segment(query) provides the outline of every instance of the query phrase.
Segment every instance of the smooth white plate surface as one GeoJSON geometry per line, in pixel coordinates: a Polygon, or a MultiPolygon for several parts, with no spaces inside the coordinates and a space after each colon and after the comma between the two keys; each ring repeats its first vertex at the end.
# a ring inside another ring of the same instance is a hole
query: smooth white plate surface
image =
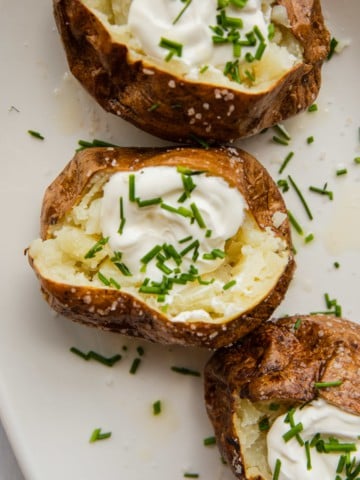
{"type": "MultiPolygon", "coordinates": [[[[102,111],[69,74],[61,44],[53,22],[51,1],[0,0],[0,38],[1,79],[0,116],[2,156],[0,181],[2,277],[1,281],[0,378],[0,414],[27,480],[116,479],[180,480],[185,472],[195,472],[207,480],[230,480],[234,477],[221,462],[216,447],[203,447],[203,438],[213,435],[203,404],[202,379],[178,375],[170,370],[170,366],[179,365],[201,370],[209,354],[204,351],[162,347],[84,328],[54,315],[41,298],[38,285],[23,253],[30,241],[38,235],[39,215],[43,191],[72,156],[78,139],[101,138],[121,145],[148,146],[165,144],[157,139],[102,111]],[[109,356],[118,352],[124,354],[123,359],[111,369],[94,362],[85,362],[69,352],[71,345],[86,350],[94,349],[109,356]],[[91,444],[87,440],[95,426],[112,432],[111,439],[91,444]],[[136,376],[128,373],[139,344],[145,348],[145,355],[136,376]],[[151,404],[159,399],[163,402],[163,413],[157,417],[152,416],[151,404]],[[46,137],[43,142],[27,135],[28,129],[38,130],[46,137]]],[[[359,285],[360,275],[360,166],[353,162],[354,157],[360,156],[360,110],[359,81],[360,65],[359,0],[323,1],[326,18],[334,36],[350,44],[324,66],[322,91],[317,101],[319,112],[302,114],[285,123],[293,138],[289,148],[271,143],[272,131],[238,144],[262,161],[276,180],[291,175],[301,188],[314,214],[314,220],[309,221],[296,195],[291,191],[285,194],[287,204],[307,233],[314,232],[315,240],[308,244],[294,232],[298,266],[295,279],[284,302],[277,311],[277,315],[325,310],[324,292],[337,299],[344,317],[360,321],[359,285]],[[309,192],[309,185],[321,187],[327,182],[335,200],[309,192]],[[282,176],[278,174],[279,167],[290,149],[296,153],[282,176]],[[348,175],[336,176],[336,169],[347,167],[348,175]],[[316,141],[309,146],[305,140],[312,135],[316,141]]]]}

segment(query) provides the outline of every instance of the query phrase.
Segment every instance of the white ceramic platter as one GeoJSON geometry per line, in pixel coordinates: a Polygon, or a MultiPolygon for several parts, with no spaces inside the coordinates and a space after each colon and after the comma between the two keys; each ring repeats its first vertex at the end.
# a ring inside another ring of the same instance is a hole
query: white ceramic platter
{"type": "MultiPolygon", "coordinates": [[[[169,369],[173,364],[201,371],[209,353],[199,350],[163,347],[85,328],[53,314],[41,298],[38,285],[23,253],[30,241],[38,235],[40,206],[44,189],[72,156],[78,140],[100,138],[121,145],[147,146],[164,145],[161,141],[102,111],[69,74],[63,50],[54,24],[51,1],[0,0],[0,79],[1,171],[0,180],[1,236],[0,396],[1,417],[27,480],[117,479],[180,480],[187,471],[207,480],[232,480],[231,472],[222,464],[216,447],[203,446],[203,439],[213,434],[203,403],[202,378],[178,375],[169,369]],[[68,351],[73,345],[85,351],[93,349],[107,356],[120,352],[124,358],[112,368],[93,362],[85,362],[68,351]],[[90,444],[89,437],[96,426],[113,433],[110,439],[90,444]],[[130,375],[129,368],[141,344],[145,352],[136,375],[130,375]],[[152,414],[152,402],[160,399],[164,409],[159,417],[152,414]],[[28,129],[40,131],[46,138],[43,142],[28,135],[28,129]]],[[[310,222],[296,195],[291,190],[284,195],[289,208],[303,227],[305,234],[301,236],[294,232],[298,266],[296,275],[285,301],[278,309],[277,315],[326,310],[324,294],[336,299],[344,316],[355,321],[360,320],[359,284],[360,276],[360,166],[352,160],[360,155],[360,103],[359,86],[360,64],[360,2],[356,0],[324,1],[324,11],[332,34],[347,46],[324,66],[322,91],[317,101],[319,111],[304,113],[285,123],[293,138],[288,148],[271,142],[272,131],[240,143],[263,162],[276,180],[291,175],[302,190],[315,217],[310,222]],[[335,195],[333,199],[308,191],[310,185],[322,187],[326,182],[335,195]],[[278,169],[290,150],[296,152],[284,173],[279,176],[278,169]],[[313,242],[305,243],[304,237],[309,233],[315,234],[313,242]],[[337,176],[336,170],[347,168],[347,175],[337,176]],[[307,144],[308,136],[314,136],[314,143],[307,144]]]]}

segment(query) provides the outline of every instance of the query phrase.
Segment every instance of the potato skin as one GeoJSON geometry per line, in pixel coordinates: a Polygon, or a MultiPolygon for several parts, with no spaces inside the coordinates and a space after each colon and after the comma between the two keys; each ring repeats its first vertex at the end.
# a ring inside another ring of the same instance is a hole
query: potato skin
{"type": "Polygon", "coordinates": [[[261,229],[269,227],[288,244],[290,250],[288,263],[278,282],[273,289],[258,305],[236,318],[227,321],[221,324],[173,322],[163,314],[151,308],[140,300],[124,292],[115,289],[78,286],[60,283],[44,277],[37,268],[29,253],[29,260],[39,279],[44,297],[54,310],[76,321],[102,329],[142,338],[159,343],[187,345],[215,348],[232,343],[268,319],[284,297],[293,274],[295,264],[291,249],[290,227],[287,219],[276,229],[273,224],[272,217],[275,212],[287,213],[282,197],[272,179],[259,162],[246,152],[233,148],[222,148],[203,150],[187,148],[152,149],[128,148],[92,148],[78,152],[72,160],[48,188],[44,197],[41,215],[41,239],[51,238],[51,227],[61,222],[64,216],[81,198],[90,179],[99,172],[133,171],[148,166],[171,165],[182,165],[195,170],[206,170],[211,174],[220,176],[242,193],[255,220],[261,229]]]}
{"type": "Polygon", "coordinates": [[[359,374],[360,368],[360,325],[331,315],[298,316],[285,318],[272,322],[267,322],[252,332],[235,345],[220,349],[211,357],[205,368],[205,401],[208,414],[213,425],[221,453],[231,466],[234,473],[240,480],[263,480],[261,476],[249,478],[245,476],[241,447],[233,421],[233,417],[237,398],[246,398],[253,402],[264,401],[286,402],[300,405],[319,397],[344,410],[360,416],[359,374]],[[341,386],[332,388],[316,389],[313,383],[342,380],[341,386]],[[299,329],[294,328],[298,318],[301,323],[299,329]]]}
{"type": "Polygon", "coordinates": [[[256,93],[244,92],[218,85],[187,80],[144,61],[131,59],[126,45],[114,42],[100,21],[80,0],[53,0],[54,15],[66,52],[69,65],[72,73],[105,110],[115,114],[154,135],[177,142],[194,143],[194,137],[204,139],[211,143],[219,143],[253,135],[305,109],[314,102],[319,90],[321,81],[321,66],[328,54],[330,36],[325,26],[319,0],[278,0],[278,5],[284,5],[287,10],[292,32],[304,49],[304,59],[269,88],[256,93]],[[158,108],[152,110],[154,103],[158,108]]]}

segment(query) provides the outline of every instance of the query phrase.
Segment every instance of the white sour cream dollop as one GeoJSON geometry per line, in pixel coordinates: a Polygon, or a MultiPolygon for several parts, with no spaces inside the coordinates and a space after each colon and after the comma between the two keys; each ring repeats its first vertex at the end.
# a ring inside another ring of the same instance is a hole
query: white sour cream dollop
{"type": "Polygon", "coordinates": [[[163,262],[175,273],[177,267],[182,273],[187,273],[192,264],[197,270],[199,275],[213,271],[223,262],[224,258],[203,259],[203,254],[217,249],[224,251],[226,240],[234,236],[243,222],[245,205],[245,200],[238,190],[219,177],[209,176],[204,173],[193,175],[183,175],[175,167],[159,166],[146,168],[132,172],[118,172],[112,175],[104,187],[104,192],[101,204],[100,224],[103,237],[109,237],[109,246],[115,252],[121,252],[123,261],[133,275],[147,276],[154,281],[161,281],[164,273],[156,264],[155,258],[146,265],[146,273],[140,271],[143,265],[142,258],[156,246],[165,244],[172,245],[179,254],[194,242],[198,240],[198,253],[194,262],[194,248],[182,255],[181,264],[177,265],[172,257],[163,262]],[[161,197],[161,203],[143,207],[139,206],[138,202],[129,200],[129,184],[131,175],[134,179],[135,196],[142,201],[161,197]],[[196,219],[176,213],[165,209],[163,205],[193,213],[195,206],[205,224],[201,227],[196,219]],[[190,178],[194,186],[189,197],[183,202],[178,201],[184,194],[184,177],[190,178]],[[119,233],[121,217],[125,219],[121,233],[119,233]],[[122,215],[120,209],[120,198],[122,198],[122,215]]]}
{"type": "MultiPolygon", "coordinates": [[[[274,471],[277,459],[281,461],[279,480],[334,480],[336,476],[336,471],[341,453],[319,453],[316,448],[310,448],[311,470],[307,470],[307,460],[305,448],[294,437],[286,443],[282,436],[292,428],[285,422],[286,414],[277,418],[267,435],[268,455],[268,462],[272,471],[274,471]]],[[[318,432],[325,441],[332,437],[343,443],[354,443],[358,450],[351,453],[351,458],[355,457],[360,462],[360,441],[358,437],[360,433],[360,416],[353,415],[327,403],[321,398],[304,407],[296,410],[294,416],[295,424],[302,423],[303,431],[299,434],[304,441],[311,441],[318,432]]],[[[346,475],[338,474],[341,479],[346,478],[346,475]]]]}
{"type": "MultiPolygon", "coordinates": [[[[212,37],[216,35],[210,27],[218,25],[216,17],[219,13],[217,0],[192,0],[182,14],[177,22],[173,23],[186,4],[180,0],[132,0],[128,18],[128,24],[133,35],[139,42],[146,55],[159,59],[164,59],[169,51],[159,46],[161,37],[183,45],[181,57],[173,57],[192,67],[204,65],[210,65],[216,67],[223,66],[228,61],[234,60],[232,43],[214,44],[212,37]]],[[[261,33],[266,44],[268,33],[269,15],[262,12],[260,0],[248,0],[243,9],[232,5],[227,6],[223,11],[228,18],[242,19],[242,27],[238,29],[242,40],[246,40],[246,34],[253,31],[256,26],[261,33]]],[[[258,37],[256,46],[242,46],[242,58],[248,51],[254,56],[260,42],[258,37]]]]}

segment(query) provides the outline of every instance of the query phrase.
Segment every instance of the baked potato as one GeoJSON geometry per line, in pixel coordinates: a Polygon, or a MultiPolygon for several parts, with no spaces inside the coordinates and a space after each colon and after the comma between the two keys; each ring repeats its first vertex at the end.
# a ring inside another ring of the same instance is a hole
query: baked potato
{"type": "Polygon", "coordinates": [[[322,64],[329,52],[329,33],[325,25],[319,0],[251,0],[245,1],[185,0],[158,0],[151,2],[142,0],[54,0],[54,14],[72,73],[104,109],[129,121],[145,131],[171,141],[193,143],[201,139],[219,143],[253,135],[305,109],[314,102],[320,88],[322,64]]]}
{"type": "MultiPolygon", "coordinates": [[[[346,461],[347,469],[359,468],[360,397],[359,391],[360,353],[360,328],[358,324],[329,315],[319,315],[309,316],[295,316],[265,323],[234,345],[215,352],[205,367],[205,400],[209,417],[213,424],[219,447],[222,454],[231,467],[236,477],[242,480],[301,479],[343,479],[345,468],[337,472],[339,455],[355,455],[357,459],[352,468],[348,465],[350,457],[346,461]],[[356,443],[357,448],[346,451],[337,446],[336,454],[327,444],[338,442],[356,443]],[[319,469],[323,461],[330,462],[326,471],[319,469]],[[355,428],[351,435],[347,430],[346,421],[355,428]],[[296,424],[299,428],[294,436],[289,432],[296,424]],[[276,474],[276,462],[281,471],[276,474]],[[323,447],[328,450],[325,457],[323,447]],[[341,418],[345,423],[336,421],[341,418]]],[[[359,478],[356,474],[345,478],[359,478]]]]}
{"type": "Polygon", "coordinates": [[[294,270],[294,261],[287,212],[280,193],[266,170],[249,153],[233,148],[201,149],[183,148],[153,149],[110,148],[88,148],[78,152],[45,192],[41,217],[41,238],[34,241],[28,250],[28,257],[39,279],[44,297],[56,311],[76,321],[104,329],[167,344],[193,345],[214,348],[231,343],[268,319],[284,297],[294,270]]]}

